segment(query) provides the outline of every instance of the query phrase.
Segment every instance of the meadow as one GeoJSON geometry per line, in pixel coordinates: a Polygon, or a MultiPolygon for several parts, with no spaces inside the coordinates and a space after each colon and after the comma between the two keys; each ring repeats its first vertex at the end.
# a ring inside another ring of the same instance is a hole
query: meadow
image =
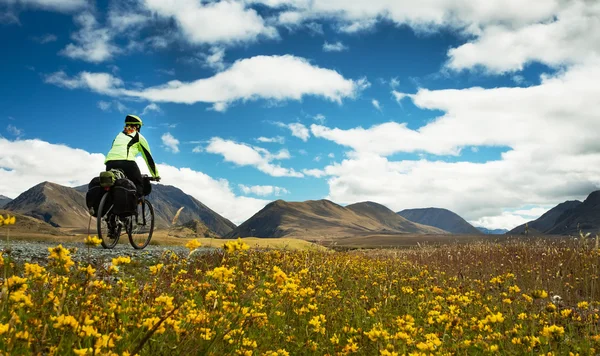
{"type": "MultiPolygon", "coordinates": [[[[48,250],[48,262],[44,264],[14,264],[10,258],[10,251],[3,251],[0,263],[3,272],[0,317],[0,354],[89,355],[426,355],[530,354],[535,355],[594,355],[600,350],[600,283],[599,279],[600,250],[587,240],[528,241],[512,240],[501,243],[450,244],[446,246],[336,252],[329,250],[308,248],[299,250],[252,248],[241,239],[221,243],[221,248],[210,253],[203,253],[198,240],[187,241],[189,253],[178,255],[168,251],[158,260],[148,264],[129,257],[119,257],[104,261],[74,263],[73,254],[86,254],[86,249],[68,250],[59,245],[48,250]]],[[[91,250],[99,242],[90,236],[85,240],[91,250]]]]}

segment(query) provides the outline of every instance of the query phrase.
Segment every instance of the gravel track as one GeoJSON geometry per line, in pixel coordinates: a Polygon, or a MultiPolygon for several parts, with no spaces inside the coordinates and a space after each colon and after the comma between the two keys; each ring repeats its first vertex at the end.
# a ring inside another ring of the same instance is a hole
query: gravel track
{"type": "MultiPolygon", "coordinates": [[[[74,261],[89,261],[93,263],[108,261],[112,258],[119,256],[128,256],[133,260],[151,261],[159,259],[165,251],[170,250],[179,255],[187,255],[189,250],[183,246],[164,246],[150,245],[142,250],[136,250],[128,244],[119,244],[112,249],[105,249],[100,246],[88,248],[84,243],[76,242],[66,242],[61,245],[68,249],[77,248],[76,252],[72,251],[71,256],[74,261]]],[[[18,263],[45,263],[49,254],[48,248],[55,247],[59,244],[52,242],[37,242],[11,241],[9,245],[5,242],[0,242],[0,251],[4,252],[5,257],[8,252],[12,260],[18,263]]],[[[200,247],[197,252],[204,253],[210,253],[218,249],[208,247],[200,247]]]]}

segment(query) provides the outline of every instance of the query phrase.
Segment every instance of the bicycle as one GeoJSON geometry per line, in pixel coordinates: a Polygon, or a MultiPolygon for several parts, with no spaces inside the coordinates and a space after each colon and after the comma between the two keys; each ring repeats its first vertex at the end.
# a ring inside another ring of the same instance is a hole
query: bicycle
{"type": "MultiPolygon", "coordinates": [[[[120,237],[123,233],[123,227],[128,235],[129,241],[133,248],[138,249],[144,249],[150,242],[153,234],[155,217],[152,204],[146,199],[146,195],[138,200],[135,213],[122,219],[118,215],[111,213],[113,206],[111,197],[112,187],[107,187],[98,207],[97,218],[97,230],[98,236],[101,240],[101,245],[106,249],[112,249],[118,242],[120,237]]],[[[159,181],[159,179],[143,175],[144,185],[149,184],[150,181],[159,181]]]]}

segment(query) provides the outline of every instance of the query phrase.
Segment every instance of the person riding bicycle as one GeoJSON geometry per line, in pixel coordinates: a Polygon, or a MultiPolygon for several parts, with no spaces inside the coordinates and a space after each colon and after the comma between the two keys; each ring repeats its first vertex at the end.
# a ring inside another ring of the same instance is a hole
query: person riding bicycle
{"type": "Polygon", "coordinates": [[[160,178],[147,141],[140,133],[143,123],[141,119],[137,116],[131,114],[126,116],[124,130],[118,134],[113,141],[112,146],[105,160],[106,170],[117,169],[121,169],[125,174],[136,186],[138,198],[143,197],[143,179],[139,168],[134,158],[140,153],[143,157],[152,176],[160,180],[160,178]]]}

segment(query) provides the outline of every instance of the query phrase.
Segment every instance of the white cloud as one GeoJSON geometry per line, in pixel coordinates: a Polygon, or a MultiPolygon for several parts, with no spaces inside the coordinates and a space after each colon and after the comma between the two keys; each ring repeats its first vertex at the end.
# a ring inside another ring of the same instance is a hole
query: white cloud
{"type": "Polygon", "coordinates": [[[291,193],[287,189],[280,187],[267,185],[259,186],[258,185],[254,186],[247,186],[242,184],[238,184],[240,190],[245,194],[252,194],[260,196],[269,196],[271,195],[278,196],[291,193]]]}
{"type": "Polygon", "coordinates": [[[66,56],[74,59],[78,59],[94,63],[99,63],[110,59],[121,50],[111,42],[113,36],[108,28],[101,28],[93,14],[89,12],[85,12],[75,17],[75,22],[82,28],[71,36],[75,42],[67,45],[60,53],[66,56]]]}
{"type": "Polygon", "coordinates": [[[153,111],[159,113],[161,112],[161,108],[156,104],[154,103],[152,103],[148,105],[143,109],[142,115],[145,115],[153,111]]]}
{"type": "Polygon", "coordinates": [[[505,25],[490,26],[483,29],[475,40],[448,51],[449,58],[448,68],[459,70],[482,66],[494,73],[501,73],[521,70],[529,62],[539,62],[552,66],[558,66],[584,63],[600,59],[600,2],[571,1],[566,6],[553,14],[557,19],[540,23],[536,22],[517,28],[505,25]]]}
{"type": "Polygon", "coordinates": [[[322,170],[318,169],[305,169],[302,171],[305,175],[319,178],[320,178],[326,175],[326,172],[322,170]]]}
{"type": "Polygon", "coordinates": [[[252,42],[261,37],[270,38],[276,38],[278,34],[276,29],[265,24],[264,20],[255,10],[246,8],[242,2],[232,1],[224,1],[203,3],[198,1],[188,0],[173,2],[165,2],[161,0],[144,0],[143,3],[147,9],[160,16],[164,17],[173,18],[181,30],[187,41],[193,44],[233,44],[243,42],[252,42]]]}
{"type": "Polygon", "coordinates": [[[98,108],[99,108],[103,111],[107,112],[110,111],[111,107],[111,103],[109,102],[103,101],[99,101],[97,104],[98,108]]]}
{"type": "Polygon", "coordinates": [[[9,124],[6,129],[8,133],[18,138],[20,138],[23,134],[24,133],[22,129],[20,129],[15,126],[11,124],[9,124]]]}
{"type": "Polygon", "coordinates": [[[289,129],[294,137],[300,138],[302,141],[307,142],[310,137],[310,133],[308,129],[303,124],[297,123],[285,124],[281,122],[276,122],[275,124],[280,127],[289,129]]]}
{"type": "MultiPolygon", "coordinates": [[[[74,187],[86,184],[104,168],[105,155],[96,153],[89,153],[83,150],[37,140],[23,140],[11,141],[0,137],[0,151],[5,153],[0,156],[0,194],[13,198],[28,189],[44,181],[48,181],[67,186],[74,187]]],[[[215,179],[201,172],[186,168],[179,168],[164,164],[158,164],[157,167],[162,179],[161,184],[171,185],[181,189],[203,203],[216,212],[237,224],[241,223],[263,208],[270,201],[266,200],[244,197],[235,195],[226,179],[215,179]]],[[[142,173],[149,174],[144,159],[138,156],[137,163],[142,173]]]]}
{"type": "Polygon", "coordinates": [[[127,113],[133,111],[125,105],[119,101],[114,101],[114,104],[119,112],[122,114],[127,113]]]}
{"type": "Polygon", "coordinates": [[[407,96],[421,109],[442,111],[443,115],[416,129],[408,128],[405,123],[390,122],[366,128],[339,129],[316,125],[310,126],[314,137],[330,140],[351,150],[342,162],[327,166],[324,170],[329,176],[329,198],[339,203],[373,200],[386,205],[395,210],[433,206],[447,208],[472,221],[486,218],[489,223],[508,216],[521,206],[555,205],[566,200],[583,199],[592,191],[600,187],[600,145],[595,133],[600,130],[600,103],[597,99],[600,95],[600,89],[595,83],[600,74],[600,62],[573,66],[555,75],[544,75],[539,85],[526,87],[472,88],[457,90],[422,90],[407,96]],[[473,147],[501,147],[504,153],[484,163],[434,161],[425,159],[392,161],[385,157],[402,152],[406,153],[460,156],[462,149],[473,147]]]}
{"type": "Polygon", "coordinates": [[[489,229],[504,229],[511,230],[516,227],[525,223],[536,219],[549,210],[549,208],[535,207],[527,210],[507,211],[502,212],[500,215],[492,216],[486,216],[469,222],[475,226],[484,226],[489,229]]]}
{"type": "Polygon", "coordinates": [[[276,177],[303,177],[302,173],[297,172],[293,169],[284,168],[279,165],[271,163],[273,160],[277,160],[290,158],[288,150],[282,150],[274,155],[265,149],[235,142],[230,140],[225,140],[218,137],[213,137],[205,149],[207,153],[219,154],[223,156],[225,161],[233,163],[238,166],[252,166],[264,173],[276,177]]]}
{"type": "Polygon", "coordinates": [[[329,152],[328,157],[333,159],[334,157],[335,159],[335,154],[334,153],[330,153],[329,152]]]}
{"type": "Polygon", "coordinates": [[[121,89],[119,89],[123,84],[122,80],[107,73],[98,73],[82,72],[74,77],[68,77],[64,71],[59,71],[46,76],[45,78],[45,82],[69,89],[88,89],[97,93],[116,96],[120,93],[121,89]]]}
{"type": "Polygon", "coordinates": [[[175,138],[172,134],[168,133],[166,133],[162,135],[161,139],[163,144],[167,150],[173,153],[178,153],[179,151],[179,147],[180,141],[175,138]]]}
{"type": "Polygon", "coordinates": [[[222,47],[211,47],[210,54],[203,54],[204,63],[203,65],[208,68],[212,69],[216,71],[221,71],[225,69],[226,65],[224,61],[225,53],[225,49],[222,47]]]}
{"type": "Polygon", "coordinates": [[[382,110],[381,105],[379,101],[375,99],[372,100],[372,105],[379,111],[381,111],[382,110]]]}
{"type": "Polygon", "coordinates": [[[408,97],[408,95],[404,93],[399,92],[393,89],[392,94],[397,102],[400,103],[404,98],[408,97]]]}
{"type": "Polygon", "coordinates": [[[88,6],[87,0],[0,0],[0,4],[6,4],[10,6],[18,5],[24,8],[40,9],[59,12],[63,12],[67,13],[82,9],[88,6]]]}
{"type": "Polygon", "coordinates": [[[313,158],[313,161],[318,162],[320,162],[322,158],[322,155],[318,154],[320,155],[318,155],[313,158]]]}
{"type": "Polygon", "coordinates": [[[392,89],[396,89],[400,84],[400,80],[399,82],[398,78],[395,77],[390,80],[390,86],[392,89]]]}
{"type": "Polygon", "coordinates": [[[328,52],[339,52],[348,50],[348,47],[343,44],[342,42],[338,41],[334,43],[330,43],[326,42],[323,45],[323,51],[328,52]]]}
{"type": "Polygon", "coordinates": [[[258,142],[267,143],[275,143],[284,144],[285,142],[285,138],[281,136],[278,136],[274,137],[260,137],[256,139],[258,142]]]}
{"type": "Polygon", "coordinates": [[[325,123],[326,119],[326,117],[325,116],[321,114],[318,114],[314,116],[313,119],[322,125],[325,123]]]}
{"type": "Polygon", "coordinates": [[[213,108],[218,111],[224,111],[229,104],[240,100],[244,101],[262,99],[271,100],[275,102],[289,100],[300,100],[307,95],[318,96],[339,103],[345,98],[352,98],[369,85],[365,78],[355,81],[345,78],[335,71],[311,65],[306,59],[287,55],[283,56],[260,56],[239,60],[226,70],[211,77],[186,83],[174,80],[163,85],[139,90],[124,88],[122,80],[107,73],[96,73],[82,72],[74,77],[69,77],[62,70],[46,77],[46,82],[72,89],[85,88],[107,95],[136,97],[156,102],[168,102],[192,104],[198,102],[214,103],[213,108]]]}
{"type": "Polygon", "coordinates": [[[201,146],[197,146],[192,149],[193,154],[194,153],[200,153],[204,152],[204,150],[201,146]]]}
{"type": "Polygon", "coordinates": [[[37,42],[41,44],[46,44],[48,43],[57,41],[57,36],[53,34],[44,34],[44,35],[33,37],[32,39],[37,42]]]}

